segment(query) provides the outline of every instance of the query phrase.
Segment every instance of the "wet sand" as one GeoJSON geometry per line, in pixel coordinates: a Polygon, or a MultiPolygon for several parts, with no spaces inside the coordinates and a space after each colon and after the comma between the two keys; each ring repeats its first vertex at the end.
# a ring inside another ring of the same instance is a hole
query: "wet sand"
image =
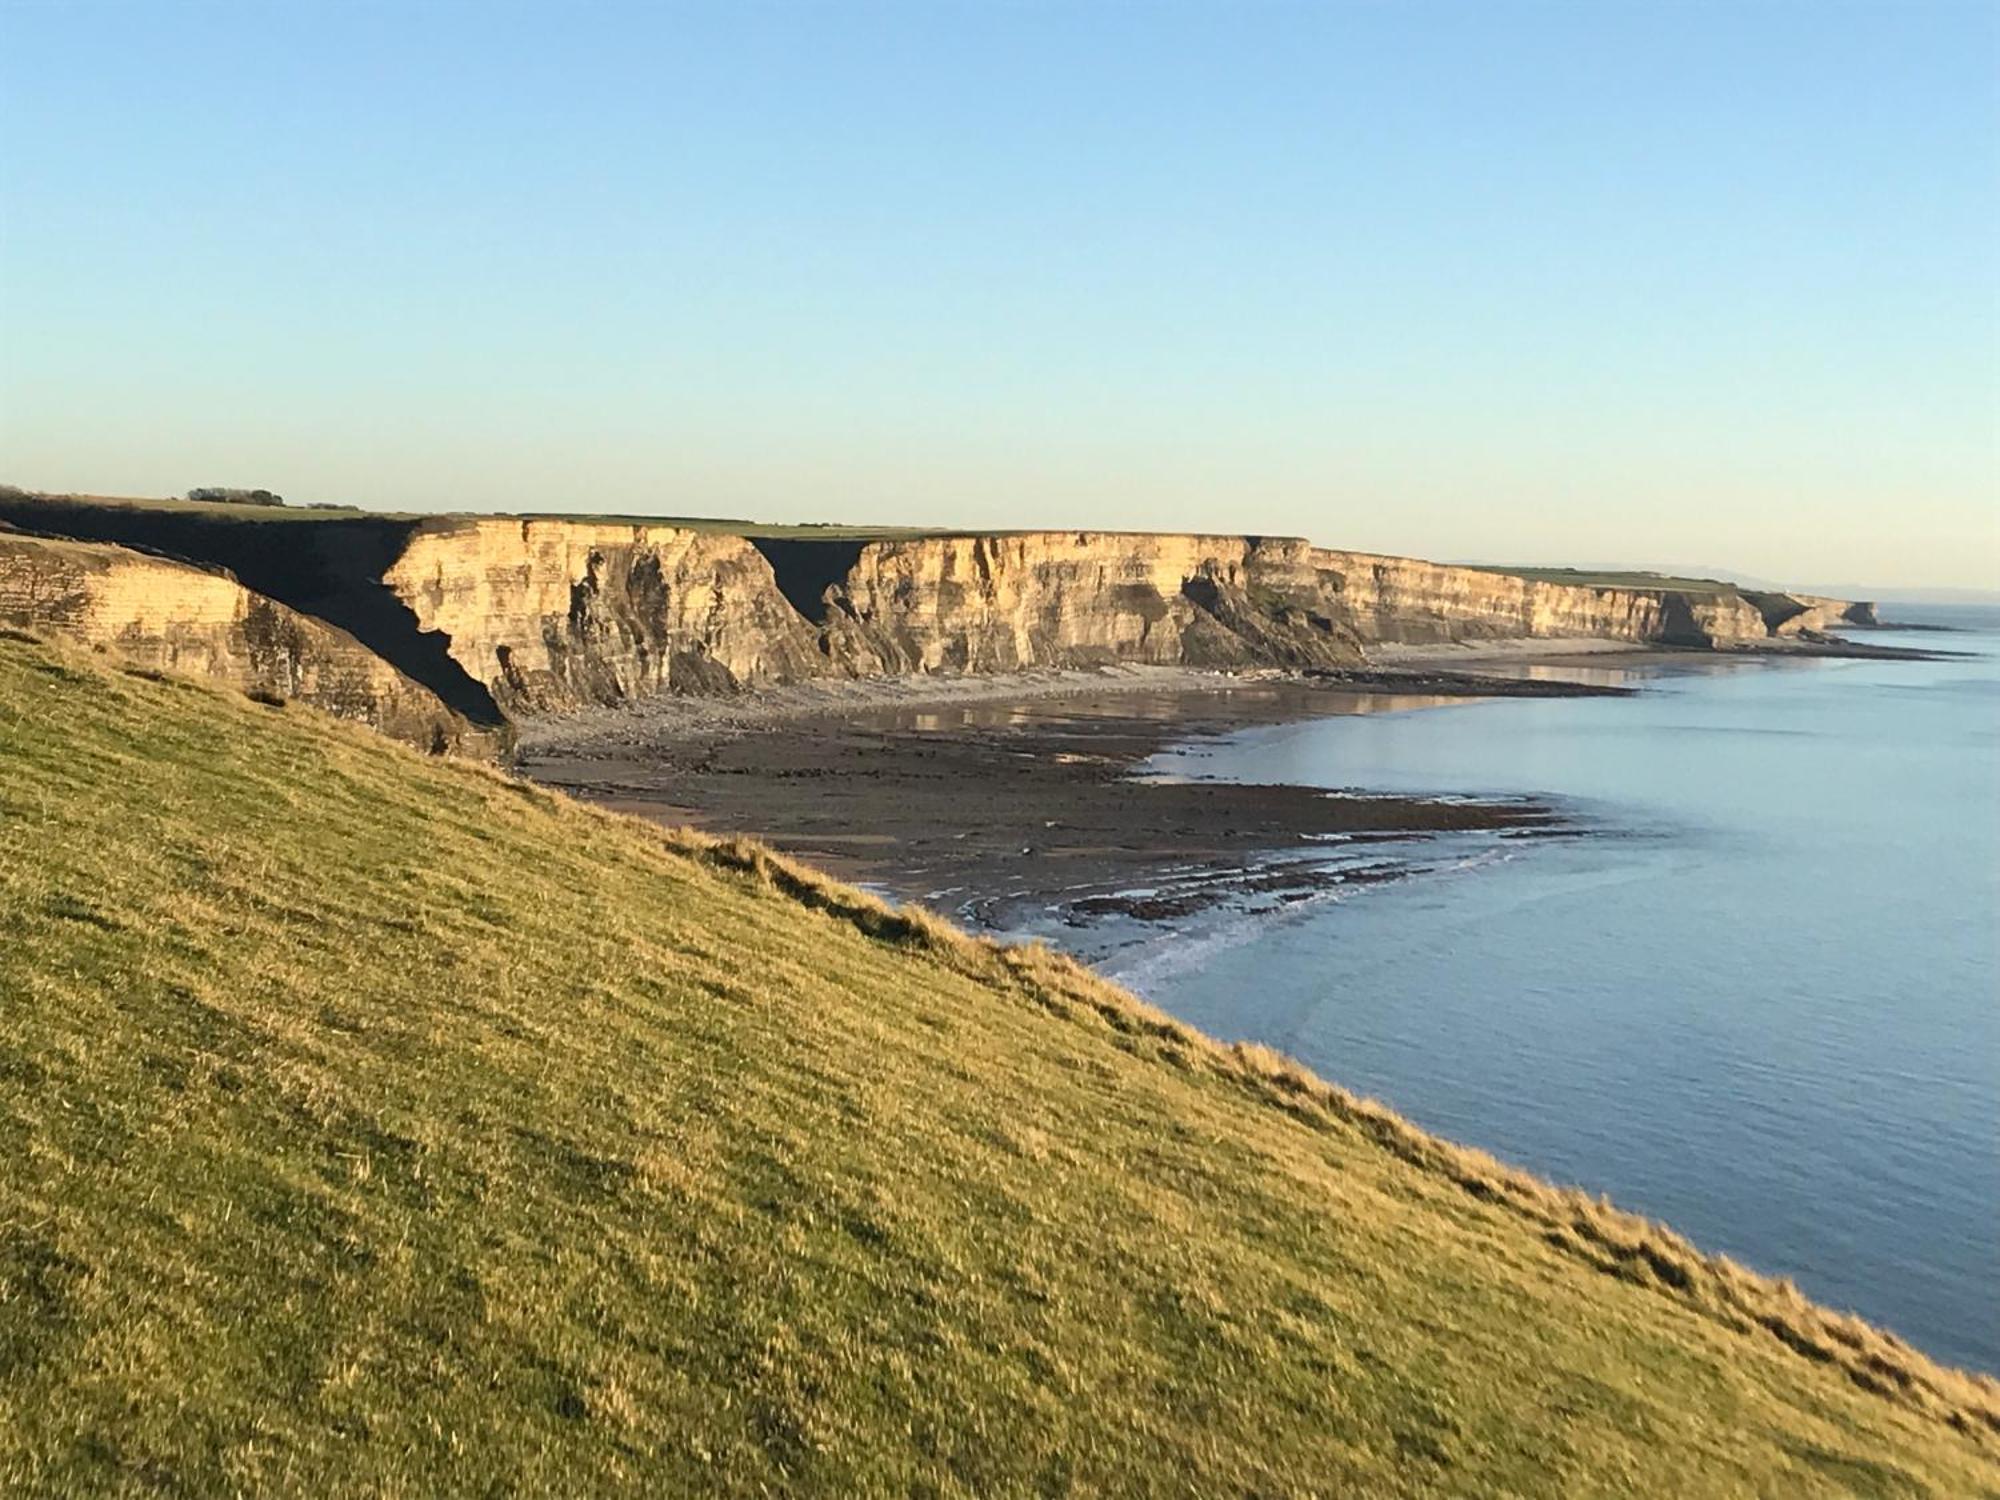
{"type": "Polygon", "coordinates": [[[1397,878],[1419,864],[1434,841],[1455,836],[1548,837],[1573,834],[1551,807],[1524,800],[1426,798],[1134,777],[1134,769],[1167,743],[1319,715],[1407,711],[1480,697],[1618,692],[1615,687],[1412,668],[1287,677],[1226,678],[1200,674],[1048,674],[1036,681],[976,684],[976,692],[881,704],[862,694],[775,694],[724,700],[679,700],[530,727],[521,768],[536,779],[611,808],[667,823],[752,834],[844,876],[992,929],[1019,930],[1039,919],[1083,929],[1111,918],[1169,922],[1215,907],[1275,908],[1343,886],[1397,878]]]}

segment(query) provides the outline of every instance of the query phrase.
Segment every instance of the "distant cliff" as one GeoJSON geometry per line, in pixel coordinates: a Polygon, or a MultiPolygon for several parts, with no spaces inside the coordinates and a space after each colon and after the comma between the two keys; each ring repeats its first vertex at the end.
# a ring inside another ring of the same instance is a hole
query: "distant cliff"
{"type": "Polygon", "coordinates": [[[1314,547],[1300,538],[1076,532],[870,536],[737,534],[715,526],[518,518],[340,516],[271,520],[211,507],[0,498],[0,519],[36,531],[137,546],[232,571],[249,589],[343,630],[474,725],[663,692],[716,693],[804,679],[1144,663],[1218,668],[1343,666],[1362,662],[1373,645],[1575,636],[1725,650],[1867,621],[1866,605],[1718,586],[1604,586],[1314,547]]]}
{"type": "Polygon", "coordinates": [[[1054,532],[864,540],[741,537],[671,526],[481,519],[426,523],[382,577],[427,631],[448,637],[451,657],[511,711],[615,701],[656,691],[708,692],[816,677],[986,672],[1127,662],[1216,668],[1341,666],[1361,662],[1373,644],[1528,638],[1589,637],[1721,649],[1822,629],[1857,611],[1846,603],[1716,590],[1579,586],[1412,560],[1319,549],[1296,538],[1054,532]]]}

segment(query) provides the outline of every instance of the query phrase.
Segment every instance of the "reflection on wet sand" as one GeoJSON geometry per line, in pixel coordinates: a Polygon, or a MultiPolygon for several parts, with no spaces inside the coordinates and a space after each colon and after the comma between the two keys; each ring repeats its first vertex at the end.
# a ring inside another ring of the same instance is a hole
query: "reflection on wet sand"
{"type": "Polygon", "coordinates": [[[1285,683],[1203,691],[1125,692],[1099,699],[1073,698],[874,709],[842,716],[844,722],[859,730],[932,734],[1126,721],[1165,725],[1196,723],[1229,718],[1234,709],[1248,722],[1266,722],[1271,718],[1392,713],[1477,701],[1475,696],[1328,689],[1285,683]]]}

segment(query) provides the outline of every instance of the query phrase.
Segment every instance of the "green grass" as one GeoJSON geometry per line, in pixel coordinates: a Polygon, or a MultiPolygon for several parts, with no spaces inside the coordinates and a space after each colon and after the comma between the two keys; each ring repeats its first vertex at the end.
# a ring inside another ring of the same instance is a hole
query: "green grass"
{"type": "Polygon", "coordinates": [[[10,1494],[463,1494],[1996,1495],[1994,1391],[1643,1224],[1427,1137],[1267,1053],[1212,1044],[1046,951],[997,949],[744,846],[656,832],[471,767],[431,762],[347,726],[20,640],[0,640],[0,1490],[10,1494]]]}
{"type": "MultiPolygon", "coordinates": [[[[704,533],[755,538],[839,541],[909,540],[931,538],[1007,536],[1023,534],[1014,530],[968,530],[956,528],[812,522],[771,523],[732,518],[594,512],[408,512],[372,511],[350,506],[308,507],[303,505],[267,506],[161,497],[35,494],[22,491],[22,498],[47,500],[59,504],[156,511],[172,515],[202,516],[246,523],[286,523],[366,519],[400,522],[441,522],[477,519],[524,519],[591,524],[676,527],[704,533]]],[[[1157,534],[1092,531],[1094,535],[1157,534]]]]}
{"type": "Polygon", "coordinates": [[[60,505],[151,510],[172,514],[275,523],[305,523],[329,520],[351,520],[361,515],[404,521],[419,519],[411,513],[370,512],[347,506],[321,508],[295,504],[268,506],[216,501],[193,501],[168,497],[134,497],[20,492],[11,498],[48,501],[60,505]]]}
{"type": "MultiPolygon", "coordinates": [[[[742,537],[840,541],[863,540],[901,540],[935,537],[1011,534],[1004,532],[971,532],[942,528],[830,523],[764,523],[731,518],[687,517],[651,514],[522,512],[504,514],[512,518],[618,525],[678,527],[708,533],[742,537]]],[[[60,504],[156,511],[172,515],[200,516],[249,523],[303,523],[365,519],[401,522],[479,519],[504,513],[371,511],[351,506],[310,507],[303,505],[265,506],[174,498],[84,495],[24,495],[23,499],[44,499],[60,504]]]]}
{"type": "Polygon", "coordinates": [[[1648,590],[1663,589],[1687,593],[1739,592],[1739,585],[1725,580],[1674,576],[1645,571],[1608,571],[1553,567],[1521,567],[1490,565],[1471,565],[1475,570],[1542,581],[1586,587],[1648,590]]]}
{"type": "Polygon", "coordinates": [[[653,515],[523,512],[523,519],[638,526],[669,526],[707,533],[755,538],[840,541],[909,540],[927,538],[1002,535],[1013,533],[984,531],[972,532],[948,528],[832,523],[766,523],[739,519],[653,515]]]}

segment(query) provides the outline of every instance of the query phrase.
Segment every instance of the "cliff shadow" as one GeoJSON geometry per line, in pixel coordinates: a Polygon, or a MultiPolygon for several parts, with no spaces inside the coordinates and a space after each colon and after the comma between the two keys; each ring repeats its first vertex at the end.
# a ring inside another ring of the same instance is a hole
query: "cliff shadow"
{"type": "Polygon", "coordinates": [[[771,566],[780,593],[800,615],[817,627],[825,624],[831,609],[825,596],[830,588],[845,581],[860,559],[866,540],[751,537],[750,542],[771,566]]]}

